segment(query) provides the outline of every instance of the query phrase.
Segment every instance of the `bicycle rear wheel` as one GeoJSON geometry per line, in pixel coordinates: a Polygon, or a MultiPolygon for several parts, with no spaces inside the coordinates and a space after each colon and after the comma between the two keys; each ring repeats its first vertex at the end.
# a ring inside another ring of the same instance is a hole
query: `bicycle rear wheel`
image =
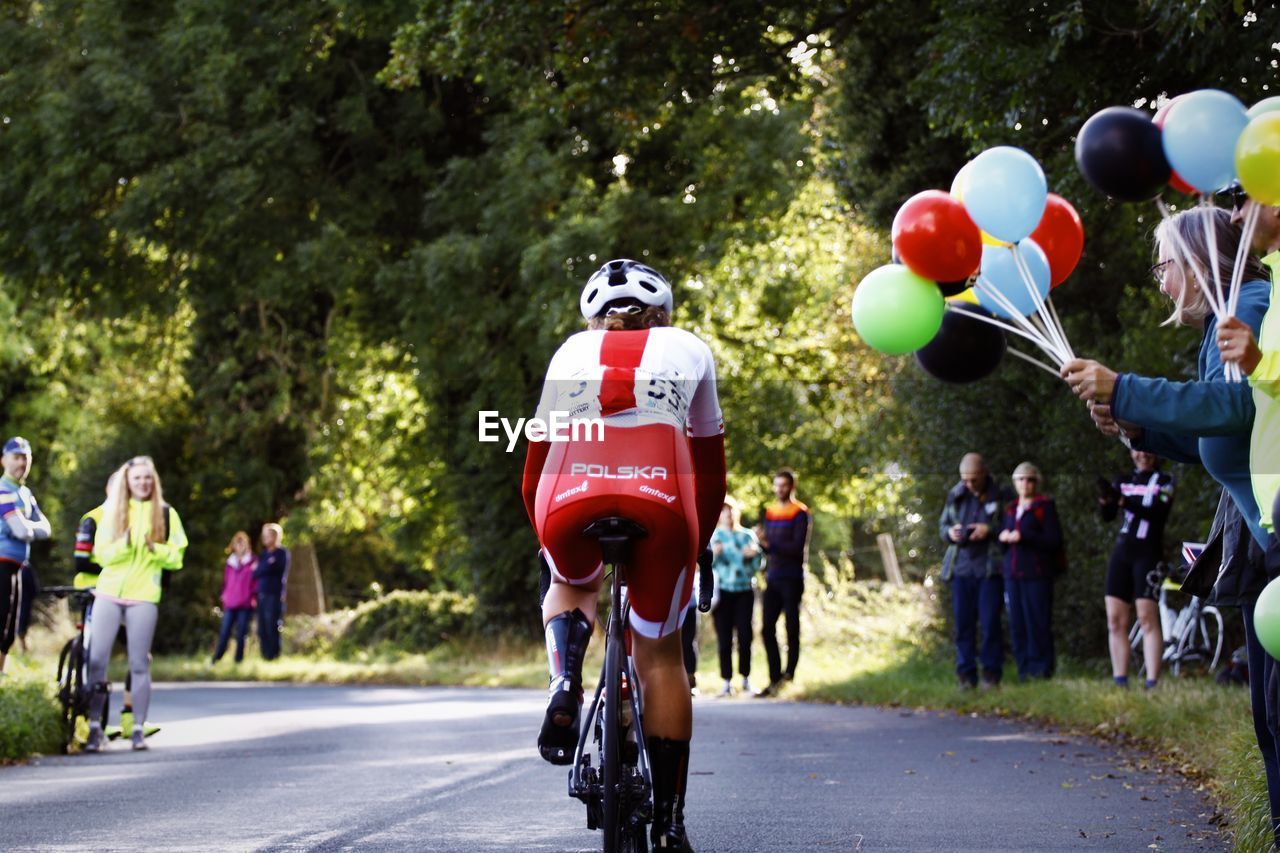
{"type": "Polygon", "coordinates": [[[81,702],[84,695],[83,674],[84,657],[82,639],[78,636],[67,641],[60,654],[58,668],[58,697],[60,702],[63,731],[63,739],[62,750],[65,755],[76,740],[76,722],[81,713],[81,702]]]}
{"type": "Polygon", "coordinates": [[[605,670],[605,686],[601,756],[603,789],[602,793],[604,848],[605,853],[619,853],[623,850],[624,839],[621,789],[622,785],[620,714],[623,701],[621,687],[625,649],[621,634],[621,626],[611,617],[607,638],[605,670]]]}

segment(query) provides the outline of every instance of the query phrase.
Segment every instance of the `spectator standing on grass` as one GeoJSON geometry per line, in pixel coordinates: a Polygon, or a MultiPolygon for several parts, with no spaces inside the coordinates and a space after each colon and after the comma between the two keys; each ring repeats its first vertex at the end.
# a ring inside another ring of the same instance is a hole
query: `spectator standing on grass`
{"type": "Polygon", "coordinates": [[[226,548],[227,558],[224,564],[224,579],[221,597],[223,615],[216,647],[211,661],[216,664],[227,650],[231,633],[235,631],[236,647],[234,659],[237,664],[243,660],[245,639],[255,603],[256,582],[253,575],[259,561],[252,551],[249,535],[243,531],[237,531],[226,548]]]}
{"type": "Polygon", "coordinates": [[[1158,603],[1160,574],[1156,567],[1163,561],[1163,530],[1172,505],[1174,486],[1172,476],[1158,470],[1159,459],[1155,454],[1141,450],[1130,450],[1134,469],[1108,486],[1098,497],[1103,520],[1112,521],[1122,512],[1122,523],[1108,562],[1104,597],[1108,626],[1108,638],[1114,681],[1118,686],[1127,687],[1130,652],[1129,632],[1132,619],[1131,607],[1135,609],[1142,628],[1147,689],[1156,687],[1164,648],[1164,640],[1158,603]]]}
{"type": "Polygon", "coordinates": [[[0,676],[4,673],[6,658],[16,634],[22,602],[23,567],[27,565],[32,541],[49,538],[51,531],[49,520],[42,515],[32,491],[24,484],[32,463],[31,444],[24,438],[15,436],[5,442],[0,460],[3,470],[0,476],[0,676]]]}
{"type": "Polygon", "coordinates": [[[770,683],[757,695],[768,696],[776,694],[783,682],[794,678],[800,652],[800,603],[804,591],[805,569],[811,520],[808,506],[795,499],[796,472],[783,467],[774,475],[773,486],[777,501],[765,510],[763,522],[757,533],[761,548],[767,556],[766,587],[763,597],[762,637],[770,671],[770,683]],[[787,665],[783,671],[776,629],[778,617],[785,614],[787,641],[787,665]]]}
{"type": "Polygon", "coordinates": [[[762,558],[758,540],[752,531],[742,526],[739,505],[731,498],[727,498],[722,509],[718,525],[709,543],[713,554],[713,569],[718,589],[718,598],[713,615],[719,650],[720,674],[724,682],[720,696],[731,696],[733,692],[731,680],[732,670],[733,642],[736,633],[738,652],[738,671],[742,678],[741,688],[744,693],[752,692],[749,677],[751,668],[752,620],[755,599],[754,580],[762,558]]]}
{"type": "Polygon", "coordinates": [[[1039,491],[1043,483],[1039,469],[1030,462],[1023,462],[1014,470],[1013,481],[1018,497],[1005,507],[999,541],[1006,545],[1003,568],[1010,619],[1011,644],[1021,680],[1051,677],[1056,667],[1052,626],[1053,585],[1063,544],[1062,532],[1054,501],[1039,491]]]}
{"type": "Polygon", "coordinates": [[[284,611],[284,597],[291,557],[289,551],[282,546],[282,527],[275,523],[268,523],[263,526],[261,534],[262,552],[258,557],[253,576],[257,583],[258,627],[261,654],[265,660],[273,660],[280,655],[281,647],[280,640],[284,611]]]}
{"type": "Polygon", "coordinates": [[[964,455],[959,466],[960,481],[949,491],[939,522],[940,536],[947,545],[942,564],[941,579],[950,584],[954,622],[957,679],[961,690],[980,685],[986,690],[998,685],[1002,678],[1004,655],[1002,617],[1004,606],[1004,587],[1000,549],[993,547],[1002,525],[1003,506],[1014,497],[1008,489],[997,486],[980,454],[971,452],[964,455]]]}

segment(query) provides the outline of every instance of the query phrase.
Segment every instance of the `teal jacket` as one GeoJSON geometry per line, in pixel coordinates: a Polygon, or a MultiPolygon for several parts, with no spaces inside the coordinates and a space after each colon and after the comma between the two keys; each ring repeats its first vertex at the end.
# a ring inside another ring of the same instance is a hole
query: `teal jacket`
{"type": "Polygon", "coordinates": [[[761,563],[762,555],[759,550],[759,543],[754,533],[748,529],[740,527],[730,531],[717,526],[710,540],[711,544],[719,543],[723,546],[721,552],[714,556],[713,569],[719,588],[722,592],[744,592],[752,589],[751,582],[761,563]],[[747,558],[742,555],[747,546],[755,546],[757,552],[754,557],[747,558]]]}

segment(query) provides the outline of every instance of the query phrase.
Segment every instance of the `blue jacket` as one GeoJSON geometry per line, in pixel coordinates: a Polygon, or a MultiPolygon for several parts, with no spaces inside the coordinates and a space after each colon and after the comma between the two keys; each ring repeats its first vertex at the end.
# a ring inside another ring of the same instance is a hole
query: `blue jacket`
{"type": "Polygon", "coordinates": [[[1019,518],[1017,513],[1018,501],[1014,500],[1005,507],[1002,530],[1018,530],[1022,538],[1019,542],[1005,545],[1003,572],[1006,579],[1053,579],[1057,573],[1059,552],[1063,549],[1063,535],[1053,499],[1043,496],[1037,496],[1019,518]]]}
{"type": "Polygon", "coordinates": [[[780,578],[803,578],[808,542],[810,516],[807,505],[793,499],[788,505],[776,503],[766,509],[764,522],[765,538],[768,544],[763,549],[767,556],[766,580],[772,580],[780,578]]]}
{"type": "Polygon", "coordinates": [[[287,581],[287,576],[290,563],[290,554],[287,548],[279,547],[271,550],[266,550],[258,556],[257,566],[253,573],[253,577],[257,584],[257,591],[259,595],[283,596],[287,581]]]}
{"type": "Polygon", "coordinates": [[[981,497],[973,494],[962,481],[949,491],[939,521],[939,535],[947,545],[939,578],[948,583],[954,577],[972,577],[981,578],[999,575],[1001,571],[1001,555],[999,549],[994,547],[1002,522],[1002,508],[1013,496],[1007,488],[997,486],[989,474],[981,497]],[[951,542],[949,529],[957,523],[966,527],[975,523],[984,523],[990,528],[986,539],[974,541],[966,540],[959,543],[951,542]]]}
{"type": "MultiPolygon", "coordinates": [[[[1227,489],[1260,545],[1265,546],[1267,539],[1253,492],[1249,470],[1250,439],[1254,414],[1252,390],[1247,382],[1227,382],[1216,341],[1216,319],[1212,314],[1207,317],[1198,357],[1198,380],[1181,382],[1120,373],[1113,393],[1112,413],[1117,419],[1141,426],[1145,432],[1133,446],[1175,461],[1202,464],[1212,477],[1227,489]]],[[[1236,316],[1253,330],[1256,336],[1269,303],[1270,283],[1257,280],[1242,284],[1236,316]]]]}
{"type": "Polygon", "coordinates": [[[17,514],[30,521],[42,521],[43,517],[33,494],[30,489],[7,476],[0,476],[0,559],[20,564],[28,559],[30,551],[30,544],[14,534],[7,520],[10,515],[17,514]]]}

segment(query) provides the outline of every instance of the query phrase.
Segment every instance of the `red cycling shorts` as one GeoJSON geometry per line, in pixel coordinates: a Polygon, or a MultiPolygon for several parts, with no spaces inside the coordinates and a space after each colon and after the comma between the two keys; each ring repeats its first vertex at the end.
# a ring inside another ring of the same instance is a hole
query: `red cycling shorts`
{"type": "Polygon", "coordinates": [[[598,542],[582,535],[583,528],[604,516],[621,516],[642,525],[649,535],[633,544],[628,576],[632,629],[645,637],[658,638],[677,631],[691,595],[697,554],[697,523],[694,476],[688,440],[683,433],[662,424],[631,427],[605,427],[602,441],[553,441],[536,491],[535,527],[555,577],[574,586],[595,582],[603,569],[598,542]]]}

